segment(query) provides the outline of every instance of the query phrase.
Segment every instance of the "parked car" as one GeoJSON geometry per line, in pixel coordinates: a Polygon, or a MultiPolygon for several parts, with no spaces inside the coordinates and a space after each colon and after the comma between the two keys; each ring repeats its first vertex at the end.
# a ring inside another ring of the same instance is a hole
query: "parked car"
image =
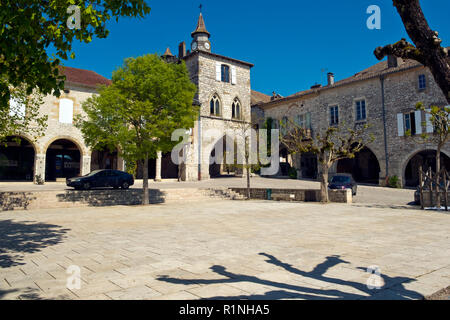
{"type": "Polygon", "coordinates": [[[78,190],[81,189],[88,190],[92,188],[100,188],[111,187],[115,189],[121,188],[123,189],[127,189],[134,184],[134,180],[133,176],[125,172],[117,170],[96,170],[84,176],[71,178],[66,180],[66,185],[74,188],[78,190]]]}
{"type": "Polygon", "coordinates": [[[352,194],[354,197],[357,193],[357,184],[353,178],[354,177],[350,174],[336,174],[330,179],[329,186],[328,184],[329,189],[350,189],[352,190],[352,194]]]}

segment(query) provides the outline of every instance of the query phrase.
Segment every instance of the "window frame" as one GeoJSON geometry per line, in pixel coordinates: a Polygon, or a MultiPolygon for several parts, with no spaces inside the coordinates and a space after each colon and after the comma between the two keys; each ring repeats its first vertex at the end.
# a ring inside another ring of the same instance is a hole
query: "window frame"
{"type": "Polygon", "coordinates": [[[367,121],[367,105],[366,100],[365,98],[355,99],[355,121],[358,122],[363,122],[367,121]],[[358,113],[359,115],[361,117],[358,117],[358,113]]]}
{"type": "Polygon", "coordinates": [[[427,78],[425,74],[419,74],[418,77],[418,89],[421,90],[426,90],[427,86],[427,78]],[[422,85],[423,83],[423,87],[422,85]]]}
{"type": "Polygon", "coordinates": [[[242,106],[239,99],[237,97],[233,100],[232,107],[232,119],[239,120],[243,119],[242,118],[242,106]]]}
{"type": "Polygon", "coordinates": [[[329,121],[329,125],[331,126],[335,126],[339,125],[339,105],[331,105],[333,106],[329,106],[329,116],[330,114],[329,121]],[[332,111],[335,110],[334,112],[332,111]]]}
{"type": "Polygon", "coordinates": [[[209,111],[210,116],[219,117],[223,116],[222,115],[222,109],[221,102],[220,98],[218,94],[213,94],[210,100],[209,107],[210,110],[209,111]]]}
{"type": "Polygon", "coordinates": [[[221,82],[228,83],[230,83],[230,71],[231,69],[229,65],[225,64],[221,64],[221,82]],[[223,72],[226,70],[228,72],[223,72]]]}

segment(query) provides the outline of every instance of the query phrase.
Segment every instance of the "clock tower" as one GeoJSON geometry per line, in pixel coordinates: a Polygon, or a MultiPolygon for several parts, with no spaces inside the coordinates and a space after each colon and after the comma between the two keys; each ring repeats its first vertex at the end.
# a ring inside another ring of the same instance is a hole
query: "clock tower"
{"type": "Polygon", "coordinates": [[[210,36],[210,34],[206,29],[202,14],[201,12],[198,20],[197,27],[195,31],[191,33],[193,40],[191,44],[191,51],[193,52],[198,50],[201,51],[211,52],[211,44],[209,40],[210,36]]]}

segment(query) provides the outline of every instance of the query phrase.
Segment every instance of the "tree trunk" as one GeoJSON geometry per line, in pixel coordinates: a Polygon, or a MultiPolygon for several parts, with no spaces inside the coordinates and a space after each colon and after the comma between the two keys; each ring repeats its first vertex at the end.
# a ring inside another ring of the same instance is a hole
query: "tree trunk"
{"type": "Polygon", "coordinates": [[[247,198],[249,201],[251,196],[250,189],[250,169],[248,163],[246,168],[247,176],[247,198]]]}
{"type": "Polygon", "coordinates": [[[436,196],[435,198],[436,200],[435,205],[438,210],[440,210],[441,206],[441,202],[440,183],[440,147],[438,147],[436,153],[436,172],[435,181],[436,185],[435,188],[436,192],[436,196]]]}
{"type": "Polygon", "coordinates": [[[402,19],[403,23],[408,34],[415,45],[410,44],[403,39],[395,44],[377,48],[374,55],[380,60],[385,56],[391,54],[404,59],[412,59],[417,61],[429,68],[436,82],[446,97],[448,103],[450,103],[450,67],[448,49],[441,47],[441,41],[438,37],[438,34],[430,28],[421,8],[419,0],[393,0],[393,3],[402,19]]]}
{"type": "Polygon", "coordinates": [[[328,175],[329,167],[331,167],[327,164],[323,163],[321,165],[321,180],[320,178],[321,186],[321,200],[319,200],[323,203],[327,203],[329,202],[328,191],[328,175]]]}
{"type": "Polygon", "coordinates": [[[143,162],[143,197],[142,204],[144,205],[148,205],[149,203],[149,198],[148,179],[148,156],[147,153],[143,162]]]}

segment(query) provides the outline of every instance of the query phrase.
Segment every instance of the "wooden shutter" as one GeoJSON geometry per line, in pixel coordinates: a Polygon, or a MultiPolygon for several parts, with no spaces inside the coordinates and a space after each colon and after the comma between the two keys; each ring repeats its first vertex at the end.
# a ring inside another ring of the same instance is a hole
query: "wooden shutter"
{"type": "Polygon", "coordinates": [[[426,132],[429,133],[433,133],[434,130],[433,125],[430,118],[431,118],[431,113],[430,115],[431,109],[427,109],[426,112],[425,116],[426,120],[426,132]]]}
{"type": "Polygon", "coordinates": [[[66,123],[71,124],[73,120],[73,101],[69,99],[61,99],[59,105],[59,122],[62,123],[66,123]]]}
{"type": "Polygon", "coordinates": [[[415,120],[416,134],[418,135],[422,134],[422,114],[421,110],[417,110],[416,112],[415,110],[415,120]]]}
{"type": "Polygon", "coordinates": [[[237,80],[236,67],[232,67],[231,70],[231,83],[233,84],[237,84],[237,80]]]}
{"type": "Polygon", "coordinates": [[[400,113],[398,115],[397,113],[397,118],[398,132],[398,136],[404,136],[404,130],[403,115],[404,114],[400,113]]]}
{"type": "Polygon", "coordinates": [[[306,114],[306,129],[311,129],[311,113],[309,112],[307,113],[306,114]]]}
{"type": "Polygon", "coordinates": [[[216,79],[217,81],[221,81],[221,64],[218,62],[216,62],[216,79]]]}

